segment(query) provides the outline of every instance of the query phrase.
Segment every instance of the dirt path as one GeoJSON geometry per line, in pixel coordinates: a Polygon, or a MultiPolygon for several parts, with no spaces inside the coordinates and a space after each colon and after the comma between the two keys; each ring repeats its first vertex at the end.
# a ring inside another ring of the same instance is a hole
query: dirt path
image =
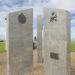
{"type": "Polygon", "coordinates": [[[7,66],[6,63],[7,65],[6,57],[6,53],[1,53],[0,56],[0,75],[6,75],[7,71],[7,66]]]}
{"type": "MultiPolygon", "coordinates": [[[[37,53],[35,49],[34,51],[34,56],[33,57],[34,61],[33,59],[34,65],[34,67],[32,71],[25,74],[26,75],[47,75],[47,74],[44,70],[43,66],[41,64],[37,64],[37,53]]],[[[7,75],[6,61],[6,53],[2,53],[1,55],[0,53],[0,75],[7,75]]],[[[71,53],[71,75],[75,75],[75,53],[71,53]]]]}
{"type": "Polygon", "coordinates": [[[71,54],[71,75],[75,75],[75,53],[73,51],[71,54]]]}

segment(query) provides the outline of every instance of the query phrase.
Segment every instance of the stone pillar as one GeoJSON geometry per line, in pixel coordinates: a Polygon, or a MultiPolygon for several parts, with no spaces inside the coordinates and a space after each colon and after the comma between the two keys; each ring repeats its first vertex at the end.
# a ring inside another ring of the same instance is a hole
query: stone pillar
{"type": "Polygon", "coordinates": [[[42,16],[38,16],[37,19],[37,47],[38,59],[38,63],[42,63],[42,16]]]}
{"type": "Polygon", "coordinates": [[[9,65],[8,67],[9,69],[9,74],[7,75],[24,75],[25,71],[26,73],[31,67],[32,69],[33,59],[33,31],[32,27],[33,21],[33,9],[26,9],[28,10],[24,10],[13,12],[8,14],[8,20],[7,35],[7,41],[8,53],[8,57],[9,63],[8,61],[9,65]]]}
{"type": "Polygon", "coordinates": [[[44,64],[43,62],[44,67],[48,74],[49,75],[70,75],[70,16],[69,12],[65,11],[67,10],[59,9],[55,9],[45,8],[44,12],[45,18],[45,20],[46,24],[45,22],[44,37],[44,41],[43,45],[44,55],[43,53],[44,57],[44,64]]]}

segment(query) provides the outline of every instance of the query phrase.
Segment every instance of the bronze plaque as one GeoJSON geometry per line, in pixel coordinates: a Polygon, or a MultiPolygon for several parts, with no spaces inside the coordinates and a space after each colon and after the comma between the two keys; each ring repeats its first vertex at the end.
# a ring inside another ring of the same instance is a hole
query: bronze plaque
{"type": "Polygon", "coordinates": [[[50,55],[51,58],[57,60],[59,59],[59,54],[51,52],[50,55]]]}
{"type": "Polygon", "coordinates": [[[26,17],[22,12],[18,17],[18,21],[22,24],[24,24],[26,21],[26,17]]]}

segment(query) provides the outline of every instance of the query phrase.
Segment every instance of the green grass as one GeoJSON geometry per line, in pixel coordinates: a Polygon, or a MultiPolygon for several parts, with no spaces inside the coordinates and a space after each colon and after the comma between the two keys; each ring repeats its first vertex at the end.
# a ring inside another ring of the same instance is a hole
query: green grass
{"type": "Polygon", "coordinates": [[[75,52],[75,41],[72,41],[71,44],[71,51],[74,52],[75,52]]]}
{"type": "Polygon", "coordinates": [[[0,53],[2,53],[6,51],[5,48],[5,42],[0,42],[0,53]]]}

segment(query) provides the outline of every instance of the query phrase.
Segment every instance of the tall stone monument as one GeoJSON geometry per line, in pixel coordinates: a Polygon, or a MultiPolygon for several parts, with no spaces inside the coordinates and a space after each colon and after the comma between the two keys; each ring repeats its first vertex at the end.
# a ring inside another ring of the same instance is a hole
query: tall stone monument
{"type": "Polygon", "coordinates": [[[46,21],[45,25],[44,34],[44,38],[43,42],[44,41],[43,45],[44,55],[43,53],[44,59],[44,64],[43,62],[45,70],[47,71],[48,75],[70,75],[70,16],[69,12],[65,11],[67,10],[59,9],[55,9],[45,8],[44,12],[45,18],[45,23],[46,21]]]}
{"type": "Polygon", "coordinates": [[[33,31],[32,27],[33,21],[33,9],[26,9],[28,10],[23,10],[10,13],[9,13],[8,17],[8,21],[7,34],[7,41],[8,53],[9,67],[8,66],[9,71],[9,75],[24,75],[24,73],[28,71],[32,66],[33,62],[33,50],[32,52],[33,46],[33,31]]]}
{"type": "Polygon", "coordinates": [[[38,63],[42,63],[42,16],[38,16],[37,19],[37,47],[38,59],[38,63]]]}

